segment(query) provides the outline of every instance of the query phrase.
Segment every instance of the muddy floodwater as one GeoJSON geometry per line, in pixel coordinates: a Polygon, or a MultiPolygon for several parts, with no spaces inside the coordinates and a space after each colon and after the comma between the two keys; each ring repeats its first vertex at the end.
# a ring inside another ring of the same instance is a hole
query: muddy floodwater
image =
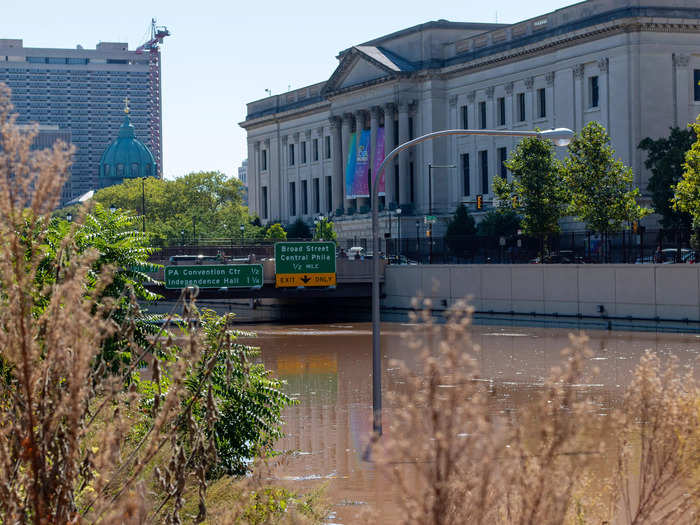
{"type": "MultiPolygon", "coordinates": [[[[393,484],[376,471],[375,466],[362,458],[371,432],[371,325],[367,323],[340,324],[277,326],[267,325],[245,326],[258,334],[255,344],[261,346],[264,364],[287,383],[286,391],[301,402],[285,411],[285,437],[278,442],[278,449],[294,451],[278,476],[301,490],[324,485],[326,497],[332,504],[331,523],[355,523],[366,509],[373,508],[383,524],[397,521],[393,484]]],[[[562,362],[560,352],[568,343],[570,329],[514,326],[475,326],[470,327],[472,341],[481,347],[478,357],[482,377],[490,381],[495,400],[495,410],[506,412],[516,410],[535,394],[551,367],[562,362]]],[[[604,412],[620,401],[633,369],[647,348],[663,355],[676,354],[682,363],[694,364],[700,350],[700,335],[617,331],[587,331],[594,354],[590,363],[601,370],[591,383],[578,386],[603,400],[600,409],[604,412]]],[[[419,365],[418,352],[410,348],[405,334],[412,339],[421,338],[420,329],[408,323],[384,323],[382,327],[382,376],[385,393],[396,385],[395,371],[390,364],[391,359],[400,359],[416,371],[419,365]]],[[[384,420],[390,419],[392,407],[385,404],[384,420]]]]}

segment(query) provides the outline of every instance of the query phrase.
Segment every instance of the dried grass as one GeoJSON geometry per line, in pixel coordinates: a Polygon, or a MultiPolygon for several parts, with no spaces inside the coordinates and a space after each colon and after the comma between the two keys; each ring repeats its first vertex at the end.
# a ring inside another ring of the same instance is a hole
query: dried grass
{"type": "Polygon", "coordinates": [[[508,417],[493,410],[490,400],[490,382],[479,377],[478,360],[479,348],[468,339],[472,308],[460,303],[450,310],[446,326],[434,326],[428,300],[412,320],[421,322],[419,332],[408,337],[406,344],[422,349],[421,368],[417,373],[397,361],[390,365],[396,372],[391,427],[373,450],[383,472],[396,484],[402,523],[414,525],[480,524],[643,523],[697,523],[698,490],[693,482],[699,470],[698,393],[691,371],[681,372],[673,359],[664,367],[656,356],[648,353],[640,363],[626,395],[623,408],[606,417],[597,415],[595,400],[582,385],[589,383],[596,370],[587,371],[585,364],[592,355],[584,336],[570,336],[570,349],[562,351],[563,367],[554,369],[529,404],[508,417]],[[603,435],[616,436],[612,450],[606,450],[601,444],[603,435]],[[437,340],[437,351],[427,351],[437,340]]]}

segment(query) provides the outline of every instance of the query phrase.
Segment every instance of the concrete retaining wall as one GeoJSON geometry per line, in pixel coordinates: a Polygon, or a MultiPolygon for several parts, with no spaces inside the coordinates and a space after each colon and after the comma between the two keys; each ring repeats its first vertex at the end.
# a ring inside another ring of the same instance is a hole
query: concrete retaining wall
{"type": "Polygon", "coordinates": [[[383,307],[410,308],[412,298],[418,296],[430,298],[437,307],[448,306],[461,299],[468,298],[477,311],[490,311],[547,314],[577,314],[599,316],[598,305],[603,305],[608,316],[700,320],[700,265],[609,265],[443,265],[387,266],[385,276],[383,307]]]}

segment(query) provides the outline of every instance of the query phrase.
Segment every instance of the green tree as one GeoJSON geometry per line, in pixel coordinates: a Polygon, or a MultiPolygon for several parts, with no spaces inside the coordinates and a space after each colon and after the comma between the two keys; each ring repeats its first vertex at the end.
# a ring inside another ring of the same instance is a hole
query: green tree
{"type": "Polygon", "coordinates": [[[688,213],[674,209],[672,201],[674,194],[674,187],[680,180],[683,175],[685,158],[686,154],[696,140],[696,134],[693,128],[683,129],[676,127],[671,127],[669,136],[653,140],[648,137],[642,140],[638,147],[648,153],[645,162],[646,168],[651,170],[652,174],[647,187],[651,194],[652,202],[656,213],[662,214],[661,224],[664,228],[673,229],[689,229],[692,219],[688,213]]]}
{"type": "Polygon", "coordinates": [[[458,257],[466,257],[472,252],[474,245],[474,241],[473,236],[476,232],[475,220],[464,205],[465,204],[461,204],[457,207],[454,215],[448,224],[445,236],[445,240],[451,252],[458,257]]]}
{"type": "Polygon", "coordinates": [[[513,151],[504,165],[513,173],[513,179],[510,183],[499,177],[494,178],[494,190],[499,199],[501,207],[513,209],[522,219],[521,224],[523,233],[540,239],[540,248],[542,257],[547,253],[547,237],[560,231],[559,220],[564,215],[567,204],[567,192],[563,181],[561,163],[556,159],[552,142],[535,137],[529,137],[522,140],[513,151]]]}
{"type": "Polygon", "coordinates": [[[312,236],[311,231],[308,225],[300,218],[299,218],[287,227],[287,234],[289,238],[296,239],[310,239],[312,236]]]}
{"type": "Polygon", "coordinates": [[[605,260],[608,259],[607,245],[609,233],[619,231],[625,222],[638,220],[650,213],[650,209],[638,205],[639,190],[633,187],[633,177],[632,170],[614,157],[615,152],[610,145],[610,139],[604,127],[594,120],[588,124],[575,136],[568,147],[569,155],[565,162],[565,181],[571,193],[570,213],[586,224],[587,228],[603,235],[605,260]]]}
{"type": "MultiPolygon", "coordinates": [[[[674,210],[688,214],[692,219],[692,225],[696,230],[700,228],[700,116],[698,121],[692,125],[693,130],[698,138],[694,142],[686,153],[682,176],[678,183],[673,187],[674,195],[672,199],[672,203],[674,210]]],[[[697,243],[698,239],[696,234],[694,241],[697,243]]]]}
{"type": "Polygon", "coordinates": [[[287,233],[284,229],[280,223],[274,223],[268,227],[264,235],[264,239],[268,240],[277,241],[275,240],[283,241],[287,239],[287,233]]]}
{"type": "MultiPolygon", "coordinates": [[[[96,293],[99,305],[110,299],[115,304],[110,313],[111,319],[120,327],[113,336],[104,339],[102,358],[116,371],[122,363],[130,362],[132,348],[122,335],[126,331],[132,331],[134,341],[144,348],[150,345],[148,338],[161,331],[153,321],[157,318],[142,312],[135,301],[153,301],[161,297],[146,288],[146,284],[158,284],[156,280],[143,270],[148,266],[154,266],[148,260],[154,249],[149,246],[148,237],[139,230],[138,218],[122,211],[110,212],[97,203],[91,211],[75,210],[79,214],[84,214],[83,221],[72,229],[70,224],[58,218],[51,219],[44,238],[43,255],[36,276],[37,289],[50,291],[57,281],[65,277],[58,270],[65,261],[92,250],[98,252],[85,281],[85,293],[91,295],[96,293]],[[95,290],[99,275],[105,272],[112,268],[112,279],[108,286],[95,290]]],[[[38,296],[37,307],[41,310],[49,303],[51,296],[47,293],[38,296]]]]}
{"type": "Polygon", "coordinates": [[[144,201],[146,213],[146,230],[154,244],[173,244],[181,242],[183,230],[185,239],[192,239],[196,233],[197,238],[238,238],[240,224],[246,224],[246,237],[253,238],[260,236],[261,228],[253,225],[255,218],[250,216],[247,209],[242,202],[242,184],[235,178],[230,178],[219,172],[200,172],[189,174],[174,180],[165,180],[152,177],[145,179],[127,179],[121,184],[99,190],[93,198],[106,209],[113,205],[124,210],[129,210],[140,216],[142,212],[142,200],[144,201]]]}
{"type": "Polygon", "coordinates": [[[337,234],[334,229],[334,223],[327,218],[318,219],[315,224],[315,228],[313,238],[315,240],[332,241],[336,241],[337,237],[337,234]]]}
{"type": "Polygon", "coordinates": [[[477,229],[479,235],[492,238],[498,238],[502,236],[507,237],[512,237],[516,235],[521,223],[520,217],[512,208],[506,207],[500,207],[497,209],[488,211],[478,225],[477,229]]]}

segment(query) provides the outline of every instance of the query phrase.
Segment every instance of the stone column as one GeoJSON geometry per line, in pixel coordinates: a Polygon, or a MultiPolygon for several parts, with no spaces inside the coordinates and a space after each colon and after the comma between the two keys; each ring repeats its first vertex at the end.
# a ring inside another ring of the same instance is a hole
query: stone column
{"type": "Polygon", "coordinates": [[[287,175],[288,173],[289,161],[289,149],[288,151],[289,138],[286,134],[281,137],[281,141],[280,172],[279,180],[280,182],[278,189],[280,207],[279,220],[286,222],[290,218],[289,199],[289,179],[287,175]]]}
{"type": "Polygon", "coordinates": [[[352,114],[345,113],[342,118],[341,132],[342,148],[341,167],[342,165],[342,177],[340,181],[340,187],[338,193],[340,197],[340,203],[338,207],[342,207],[345,209],[349,208],[351,204],[350,200],[346,198],[345,192],[346,188],[347,172],[346,174],[347,162],[347,155],[349,151],[349,144],[352,114]]]}
{"type": "MultiPolygon", "coordinates": [[[[409,203],[410,195],[409,166],[409,152],[405,150],[399,154],[399,204],[404,204],[409,203]]],[[[408,103],[399,103],[398,110],[399,132],[399,144],[403,144],[409,140],[409,108],[408,103]]]]}
{"type": "MultiPolygon", "coordinates": [[[[357,110],[354,112],[355,118],[355,127],[356,141],[359,141],[359,137],[361,133],[365,128],[366,112],[365,110],[357,110]]],[[[357,198],[353,199],[354,205],[358,214],[362,206],[369,204],[369,199],[365,198],[357,198]]]]}
{"type": "Polygon", "coordinates": [[[332,146],[332,163],[333,167],[331,183],[332,185],[332,209],[327,211],[334,212],[338,209],[343,207],[343,173],[344,169],[343,154],[341,131],[341,117],[334,116],[329,119],[330,123],[332,146]]]}
{"type": "Polygon", "coordinates": [[[526,101],[526,121],[531,122],[535,120],[537,114],[536,109],[536,100],[534,96],[533,90],[534,84],[534,77],[529,77],[525,79],[526,95],[525,93],[526,101]]]}
{"type": "Polygon", "coordinates": [[[546,98],[547,106],[546,110],[547,118],[551,119],[552,124],[552,128],[557,128],[556,115],[556,108],[555,99],[556,93],[554,88],[554,84],[555,72],[553,71],[545,74],[546,86],[546,98]]]}
{"type": "Polygon", "coordinates": [[[575,94],[573,111],[574,113],[574,131],[579,130],[583,127],[583,114],[585,106],[584,89],[584,75],[585,67],[582,63],[573,68],[574,84],[574,90],[575,94]]]}
{"type": "MultiPolygon", "coordinates": [[[[385,155],[387,155],[394,149],[394,145],[396,140],[394,136],[394,123],[395,107],[393,103],[387,103],[384,108],[384,122],[385,144],[385,155]]],[[[399,199],[394,186],[394,170],[395,160],[389,163],[385,168],[385,187],[386,191],[385,200],[387,206],[393,202],[398,203],[399,199]]]]}
{"type": "Polygon", "coordinates": [[[610,132],[609,106],[608,102],[609,98],[609,77],[608,73],[609,63],[609,59],[606,57],[598,60],[597,63],[599,70],[599,100],[601,124],[610,132]]]}

